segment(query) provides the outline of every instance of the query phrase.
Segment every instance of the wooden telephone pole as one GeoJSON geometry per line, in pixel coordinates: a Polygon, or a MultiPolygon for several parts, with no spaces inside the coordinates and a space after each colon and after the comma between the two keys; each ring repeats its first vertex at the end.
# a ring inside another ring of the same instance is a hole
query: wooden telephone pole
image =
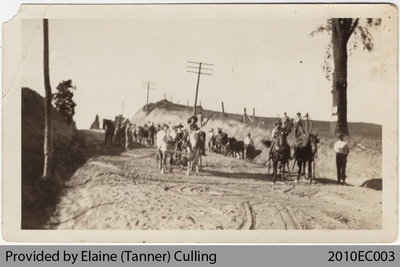
{"type": "Polygon", "coordinates": [[[44,116],[45,114],[44,137],[44,165],[42,178],[45,179],[50,178],[52,175],[53,149],[53,132],[51,115],[52,103],[51,105],[52,97],[52,93],[50,81],[49,64],[49,48],[48,25],[48,19],[43,19],[43,29],[44,51],[43,55],[44,61],[44,74],[45,96],[45,109],[44,116]]]}
{"type": "Polygon", "coordinates": [[[215,65],[207,63],[199,62],[188,61],[188,65],[187,68],[188,68],[187,72],[198,74],[197,82],[196,87],[195,99],[194,104],[193,115],[196,115],[197,113],[197,102],[199,85],[200,79],[200,75],[208,75],[212,76],[212,74],[211,73],[207,73],[207,71],[212,71],[214,70],[210,68],[214,66],[215,65]]]}
{"type": "MultiPolygon", "coordinates": [[[[145,82],[141,84],[144,89],[147,89],[147,93],[146,108],[146,117],[148,114],[148,108],[149,96],[149,92],[150,90],[154,90],[155,83],[151,82],[145,82]]],[[[164,96],[165,98],[165,93],[164,96]]]]}

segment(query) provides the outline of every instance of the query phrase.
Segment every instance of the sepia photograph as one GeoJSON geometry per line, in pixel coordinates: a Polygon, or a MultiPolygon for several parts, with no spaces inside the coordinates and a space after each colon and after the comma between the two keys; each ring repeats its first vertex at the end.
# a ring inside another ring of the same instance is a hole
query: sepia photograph
{"type": "MultiPolygon", "coordinates": [[[[3,147],[3,159],[8,148],[15,150],[8,160],[14,165],[7,169],[15,175],[4,175],[3,194],[3,224],[12,224],[16,231],[49,230],[43,232],[56,235],[57,230],[121,230],[124,234],[128,230],[175,230],[179,234],[194,229],[197,236],[206,232],[211,241],[229,242],[229,235],[212,238],[222,232],[235,233],[261,230],[256,242],[307,242],[312,239],[310,230],[336,230],[325,240],[323,233],[316,238],[321,241],[339,240],[346,242],[346,233],[358,235],[355,230],[373,231],[368,241],[393,240],[396,235],[379,235],[383,231],[396,231],[397,219],[397,56],[397,9],[390,5],[276,5],[249,5],[173,5],[89,6],[22,6],[15,23],[4,25],[4,40],[19,44],[14,48],[5,44],[3,60],[18,61],[18,70],[3,79],[11,86],[3,91],[3,108],[13,110],[14,118],[4,119],[3,129],[9,129],[5,124],[10,120],[19,127],[4,131],[3,144],[12,139],[17,141],[3,147]],[[12,37],[11,25],[20,31],[19,40],[12,37]],[[10,57],[13,48],[18,56],[10,57]],[[8,101],[4,94],[18,102],[8,101]]],[[[209,240],[192,236],[184,240],[191,242],[209,240]]],[[[63,241],[69,239],[61,237],[50,240],[63,241]]]]}

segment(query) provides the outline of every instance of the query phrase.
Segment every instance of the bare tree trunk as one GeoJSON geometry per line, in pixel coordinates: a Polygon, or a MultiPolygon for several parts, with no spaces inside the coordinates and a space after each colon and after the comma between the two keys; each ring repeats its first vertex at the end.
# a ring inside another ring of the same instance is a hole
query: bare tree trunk
{"type": "Polygon", "coordinates": [[[333,79],[333,86],[332,95],[333,99],[332,114],[334,118],[337,117],[336,123],[333,120],[331,129],[335,135],[336,134],[340,133],[348,136],[347,113],[347,57],[348,59],[347,50],[348,32],[339,25],[341,25],[337,20],[341,19],[332,19],[332,27],[333,49],[334,68],[333,79]]]}
{"type": "Polygon", "coordinates": [[[49,70],[49,51],[48,28],[48,20],[43,18],[43,24],[44,46],[44,75],[45,97],[45,117],[44,140],[44,161],[43,178],[48,178],[52,176],[53,149],[53,135],[51,119],[51,112],[52,104],[51,106],[52,96],[52,92],[50,83],[49,70]]]}

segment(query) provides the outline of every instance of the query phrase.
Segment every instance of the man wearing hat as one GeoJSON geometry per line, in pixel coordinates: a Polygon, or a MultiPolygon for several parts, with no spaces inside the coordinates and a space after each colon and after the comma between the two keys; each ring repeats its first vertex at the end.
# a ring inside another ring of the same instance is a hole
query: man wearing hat
{"type": "Polygon", "coordinates": [[[251,135],[252,134],[248,133],[244,140],[244,144],[245,148],[244,153],[245,158],[250,158],[252,157],[252,153],[254,149],[254,143],[251,137],[251,135]]]}
{"type": "Polygon", "coordinates": [[[300,136],[304,135],[303,127],[302,126],[301,114],[299,111],[296,115],[295,119],[294,120],[294,124],[295,132],[294,130],[295,138],[296,138],[300,136]]]}
{"type": "Polygon", "coordinates": [[[161,149],[165,150],[166,149],[164,140],[165,142],[167,139],[167,134],[169,127],[168,125],[164,123],[161,127],[161,130],[158,131],[156,135],[156,139],[157,149],[161,149]]]}
{"type": "Polygon", "coordinates": [[[346,170],[347,156],[349,153],[349,149],[346,141],[342,140],[344,139],[344,135],[339,133],[338,137],[338,141],[335,142],[334,147],[334,151],[336,154],[337,180],[339,184],[341,179],[345,184],[346,174],[346,170]]]}
{"type": "Polygon", "coordinates": [[[276,120],[275,122],[275,126],[272,131],[271,134],[271,139],[274,140],[276,139],[276,135],[279,134],[282,129],[282,124],[281,120],[276,120]]]}
{"type": "Polygon", "coordinates": [[[180,133],[182,133],[182,128],[184,128],[184,127],[181,123],[175,127],[177,131],[178,135],[180,133]]]}
{"type": "Polygon", "coordinates": [[[295,145],[295,154],[297,151],[297,149],[303,145],[305,131],[304,133],[302,123],[301,117],[301,113],[299,111],[296,115],[296,116],[294,119],[293,125],[294,129],[295,145]]]}
{"type": "Polygon", "coordinates": [[[274,146],[276,142],[277,135],[279,135],[281,133],[282,129],[282,124],[281,120],[276,120],[275,122],[275,126],[272,131],[271,134],[271,141],[270,158],[274,146]]]}
{"type": "Polygon", "coordinates": [[[197,123],[198,119],[194,114],[193,116],[192,116],[188,119],[189,129],[192,131],[198,131],[199,129],[199,128],[196,123],[197,123]]]}
{"type": "Polygon", "coordinates": [[[282,127],[283,129],[287,129],[289,121],[289,117],[285,111],[284,114],[282,118],[281,119],[282,123],[282,127]]]}
{"type": "Polygon", "coordinates": [[[165,132],[166,131],[169,129],[169,125],[165,123],[163,123],[162,128],[165,132]]]}

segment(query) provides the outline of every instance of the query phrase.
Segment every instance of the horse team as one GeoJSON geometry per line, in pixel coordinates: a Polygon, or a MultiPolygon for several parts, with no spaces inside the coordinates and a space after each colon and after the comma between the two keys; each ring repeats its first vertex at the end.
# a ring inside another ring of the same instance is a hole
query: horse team
{"type": "Polygon", "coordinates": [[[289,162],[291,158],[295,160],[294,164],[297,162],[298,169],[296,182],[298,182],[301,175],[305,175],[306,164],[308,167],[308,176],[306,177],[311,183],[315,178],[315,161],[317,154],[317,148],[319,141],[318,134],[312,134],[311,130],[296,137],[293,147],[288,144],[287,137],[292,129],[288,128],[280,131],[275,135],[275,139],[271,145],[271,142],[267,142],[263,143],[268,147],[271,146],[268,163],[273,165],[273,182],[275,183],[277,176],[278,170],[280,170],[282,182],[286,182],[284,177],[286,165],[289,171],[290,169],[289,162]]]}
{"type": "Polygon", "coordinates": [[[130,123],[128,119],[125,119],[121,116],[117,116],[114,121],[106,119],[103,119],[103,129],[105,132],[105,138],[104,145],[119,145],[123,148],[128,150],[129,146],[135,142],[142,144],[150,145],[154,145],[156,130],[154,124],[148,126],[147,124],[143,126],[137,126],[130,123]]]}
{"type": "MultiPolygon", "coordinates": [[[[117,116],[115,121],[103,119],[103,128],[105,132],[105,139],[104,144],[109,145],[113,144],[120,145],[126,150],[134,142],[145,145],[152,146],[156,145],[157,149],[157,163],[161,173],[165,173],[167,168],[172,173],[172,163],[182,166],[187,166],[186,174],[189,175],[193,171],[197,175],[202,162],[202,158],[205,154],[206,148],[211,152],[241,158],[251,158],[254,154],[254,147],[246,146],[243,141],[237,140],[233,137],[230,137],[219,128],[217,135],[211,130],[208,135],[203,130],[191,131],[188,129],[183,129],[182,125],[172,127],[166,124],[155,127],[153,123],[148,123],[143,126],[134,125],[121,116],[117,116]]],[[[311,134],[311,130],[300,138],[297,138],[294,145],[290,146],[287,141],[287,137],[291,129],[287,131],[281,131],[276,136],[271,146],[271,141],[263,142],[267,147],[271,147],[269,157],[267,163],[272,164],[273,168],[273,182],[275,183],[279,170],[282,181],[285,182],[285,166],[289,169],[289,160],[294,159],[293,167],[296,162],[298,167],[297,178],[298,182],[301,175],[305,175],[306,165],[308,168],[308,178],[310,182],[315,178],[315,160],[317,152],[318,134],[311,134]]]]}

